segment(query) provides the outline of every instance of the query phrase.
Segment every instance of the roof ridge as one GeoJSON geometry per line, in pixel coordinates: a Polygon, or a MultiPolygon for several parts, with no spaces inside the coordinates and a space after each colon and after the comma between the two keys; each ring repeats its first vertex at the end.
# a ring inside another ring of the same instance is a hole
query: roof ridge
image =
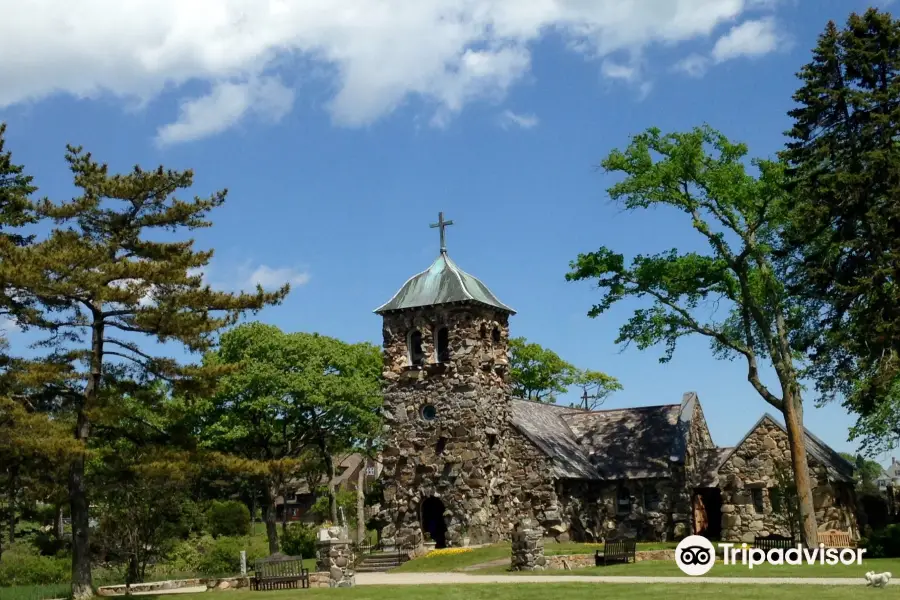
{"type": "Polygon", "coordinates": [[[605,413],[617,411],[632,410],[647,410],[652,409],[681,407],[681,404],[662,404],[656,405],[634,407],[628,407],[583,411],[589,414],[592,413],[605,413]]]}

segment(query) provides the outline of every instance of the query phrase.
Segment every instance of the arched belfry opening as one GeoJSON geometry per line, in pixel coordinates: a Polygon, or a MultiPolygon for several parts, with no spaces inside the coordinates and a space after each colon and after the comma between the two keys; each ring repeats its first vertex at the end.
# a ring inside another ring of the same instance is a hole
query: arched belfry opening
{"type": "Polygon", "coordinates": [[[440,326],[435,333],[435,341],[436,359],[438,363],[449,362],[450,358],[449,337],[449,332],[447,326],[440,326]]]}
{"type": "Polygon", "coordinates": [[[437,549],[446,548],[446,533],[447,529],[444,517],[445,506],[439,497],[432,497],[425,498],[421,506],[421,520],[423,533],[428,533],[434,542],[437,549]]]}
{"type": "Polygon", "coordinates": [[[409,364],[413,366],[420,366],[424,365],[425,359],[425,355],[423,347],[423,337],[421,331],[414,329],[409,333],[407,342],[409,358],[409,364]]]}

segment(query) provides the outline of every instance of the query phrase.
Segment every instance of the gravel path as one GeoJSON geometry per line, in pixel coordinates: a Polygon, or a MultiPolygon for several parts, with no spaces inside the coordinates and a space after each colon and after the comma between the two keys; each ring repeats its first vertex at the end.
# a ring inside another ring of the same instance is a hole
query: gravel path
{"type": "Polygon", "coordinates": [[[532,575],[471,575],[459,572],[452,573],[356,573],[356,581],[357,585],[410,585],[512,583],[558,583],[562,582],[593,583],[648,584],[652,583],[673,584],[715,584],[778,585],[788,584],[807,585],[866,585],[864,578],[786,578],[728,577],[656,577],[634,576],[554,576],[532,575]]]}

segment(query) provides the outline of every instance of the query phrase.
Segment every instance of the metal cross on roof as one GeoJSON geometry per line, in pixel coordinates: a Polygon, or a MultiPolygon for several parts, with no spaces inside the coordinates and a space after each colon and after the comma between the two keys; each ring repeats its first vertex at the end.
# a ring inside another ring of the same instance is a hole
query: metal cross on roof
{"type": "Polygon", "coordinates": [[[450,220],[445,221],[443,217],[443,212],[439,212],[439,219],[438,223],[431,224],[430,228],[440,228],[440,250],[442,254],[447,252],[445,241],[445,230],[446,226],[452,225],[454,221],[450,220]]]}

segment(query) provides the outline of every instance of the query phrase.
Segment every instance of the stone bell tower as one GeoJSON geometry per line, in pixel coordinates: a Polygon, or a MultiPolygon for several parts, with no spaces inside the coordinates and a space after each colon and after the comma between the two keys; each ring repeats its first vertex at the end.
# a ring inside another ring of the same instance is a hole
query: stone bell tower
{"type": "Polygon", "coordinates": [[[448,256],[445,244],[445,227],[452,224],[440,214],[437,226],[441,235],[440,255],[428,269],[410,278],[393,298],[374,312],[383,317],[384,361],[384,411],[386,439],[383,455],[384,504],[381,519],[389,524],[382,531],[383,542],[419,546],[426,534],[440,547],[459,544],[463,536],[475,543],[502,540],[508,532],[499,513],[505,504],[506,440],[512,406],[507,374],[508,319],[515,311],[500,302],[481,281],[461,270],[448,256]]]}

